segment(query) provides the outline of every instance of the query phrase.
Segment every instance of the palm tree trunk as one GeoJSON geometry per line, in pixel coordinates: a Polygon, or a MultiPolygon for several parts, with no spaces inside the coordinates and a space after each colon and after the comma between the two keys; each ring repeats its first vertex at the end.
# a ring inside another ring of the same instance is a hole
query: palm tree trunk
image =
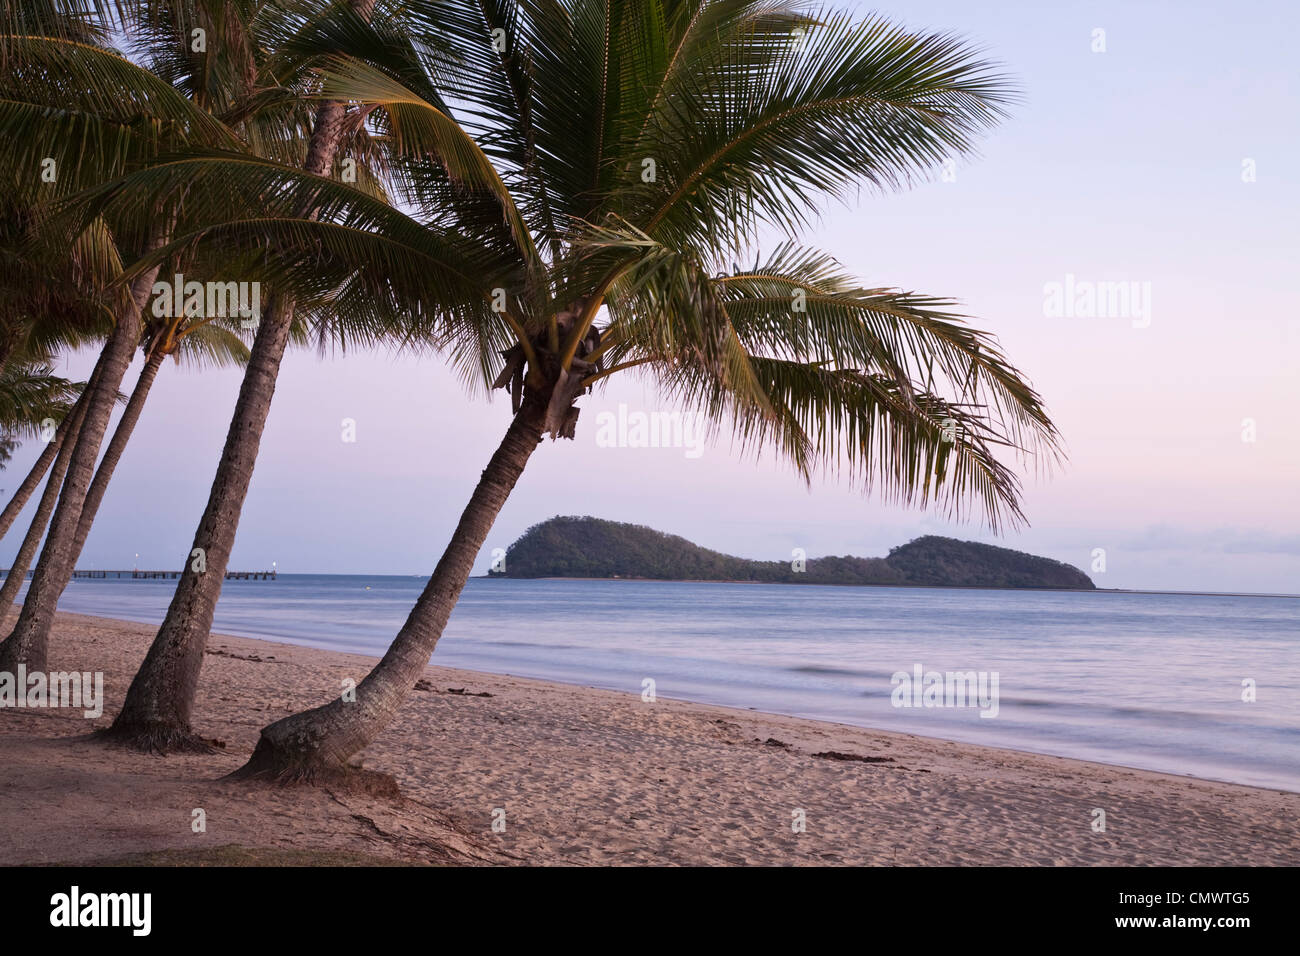
{"type": "Polygon", "coordinates": [[[74,566],[80,556],[108,484],[138,421],[165,354],[159,348],[148,356],[138,378],[126,407],[94,476],[83,505],[72,549],[72,561],[74,566]]]}
{"type": "MultiPolygon", "coordinates": [[[[60,423],[53,438],[46,446],[0,515],[0,541],[5,537],[55,459],[63,445],[68,431],[69,422],[75,412],[70,412],[60,423]]],[[[77,402],[79,408],[91,387],[89,383],[77,402]]]]}
{"type": "Polygon", "coordinates": [[[69,440],[74,442],[84,414],[84,407],[94,392],[101,375],[101,363],[97,362],[75,403],[57,427],[54,438],[41,453],[30,472],[16,491],[14,496],[0,515],[0,540],[5,536],[62,448],[69,440]],[[76,429],[71,428],[75,417],[76,429]]]}
{"type": "Polygon", "coordinates": [[[25,579],[26,575],[59,496],[80,429],[85,416],[88,396],[84,392],[73,410],[64,420],[66,427],[65,436],[30,526],[0,590],[0,625],[6,620],[25,579]]]}
{"type": "MultiPolygon", "coordinates": [[[[131,285],[131,294],[121,308],[115,326],[101,354],[97,382],[86,407],[86,412],[73,450],[57,507],[18,620],[9,637],[0,643],[0,671],[14,672],[20,662],[31,671],[45,671],[48,639],[58,599],[70,579],[73,569],[72,547],[85,497],[92,479],[103,438],[116,402],[119,388],[141,337],[143,309],[160,268],[155,266],[138,275],[131,285]]],[[[151,249],[163,245],[162,228],[151,240],[151,249]]]]}
{"type": "Polygon", "coordinates": [[[34,492],[57,455],[63,443],[67,418],[65,417],[54,437],[46,446],[0,515],[0,540],[2,540],[34,492]]]}
{"type": "Polygon", "coordinates": [[[472,565],[497,516],[540,441],[545,420],[545,404],[529,398],[520,409],[478,483],[447,548],[420,597],[383,659],[357,687],[354,702],[338,698],[320,707],[284,718],[263,729],[256,749],[247,764],[232,775],[237,778],[319,781],[349,773],[348,760],[371,742],[388,726],[427,664],[472,569],[472,565]]]}
{"type": "MultiPolygon", "coordinates": [[[[269,411],[294,312],[293,301],[275,297],[259,325],[208,502],[197,529],[190,554],[201,548],[204,558],[202,571],[188,558],[167,613],[145,659],[129,687],[125,701],[107,735],[130,746],[155,751],[209,749],[191,730],[191,714],[205,649],[269,411]]],[[[345,116],[345,104],[326,100],[317,111],[304,169],[322,177],[332,170],[345,116]]],[[[309,207],[302,215],[315,215],[309,207]]]]}
{"type": "Polygon", "coordinates": [[[148,750],[203,750],[207,747],[190,732],[190,716],[207,639],[233,546],[238,522],[251,478],[292,319],[292,308],[276,301],[260,323],[212,488],[179,582],[162,625],[129,688],[123,707],[107,734],[123,742],[148,750]],[[196,571],[190,556],[195,548],[203,551],[202,571],[196,571]]]}

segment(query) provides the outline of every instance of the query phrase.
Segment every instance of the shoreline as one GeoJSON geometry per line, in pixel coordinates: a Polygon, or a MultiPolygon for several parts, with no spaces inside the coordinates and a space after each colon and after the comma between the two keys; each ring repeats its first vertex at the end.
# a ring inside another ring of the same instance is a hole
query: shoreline
{"type": "Polygon", "coordinates": [[[306,789],[249,788],[216,779],[243,764],[264,724],[336,694],[342,678],[360,679],[376,658],[252,638],[212,635],[194,717],[198,732],[225,741],[224,753],[161,758],[102,747],[86,732],[109,724],[155,630],[146,624],[59,612],[51,644],[51,667],[104,671],[105,711],[98,719],[0,709],[0,732],[11,768],[0,794],[0,821],[9,863],[114,861],[136,853],[228,846],[365,853],[405,862],[531,863],[974,864],[1300,864],[1300,837],[1294,829],[1299,793],[661,697],[650,705],[634,694],[535,679],[430,666],[392,727],[362,755],[368,767],[395,775],[404,797],[399,802],[306,789]],[[190,813],[201,806],[207,812],[207,833],[191,833],[190,813]],[[913,858],[937,835],[947,841],[929,861],[913,858]],[[1104,834],[1092,830],[1094,809],[1105,809],[1110,823],[1104,834]],[[507,833],[491,832],[495,809],[506,811],[507,833]],[[791,832],[793,811],[806,811],[807,831],[791,832]]]}
{"type": "MultiPolygon", "coordinates": [[[[668,578],[547,576],[525,578],[486,573],[471,576],[471,580],[554,581],[619,581],[639,583],[672,583],[774,585],[808,587],[928,589],[935,590],[1091,593],[1164,596],[1256,598],[1300,600],[1300,593],[1262,592],[1225,592],[1213,591],[1098,587],[1089,588],[1044,586],[1026,587],[983,585],[947,585],[892,583],[853,583],[777,581],[755,581],[751,579],[690,579],[668,578]]],[[[429,573],[383,572],[295,572],[277,571],[279,576],[412,578],[429,579],[429,573]]],[[[4,569],[0,569],[0,581],[5,577],[4,569]]]]}
{"type": "MultiPolygon", "coordinates": [[[[921,734],[871,725],[851,723],[831,717],[760,709],[756,707],[658,694],[658,698],[696,707],[713,707],[742,713],[800,720],[881,734],[916,738],[1011,753],[1079,761],[1092,765],[1160,774],[1175,778],[1192,779],[1275,792],[1300,794],[1300,789],[1207,776],[1190,771],[1177,771],[1095,759],[1021,746],[995,744],[929,734],[921,734]]],[[[505,678],[586,690],[627,695],[634,699],[637,695],[624,689],[551,677],[535,677],[503,671],[483,671],[431,663],[428,667],[485,678],[505,678]]],[[[338,650],[307,643],[250,634],[220,633],[213,631],[211,639],[245,640],[327,654],[345,654],[377,663],[383,655],[366,651],[338,650]]],[[[59,611],[59,615],[96,619],[152,629],[157,627],[157,622],[59,611]]]]}
{"type": "MultiPolygon", "coordinates": [[[[1274,598],[1300,600],[1300,594],[1260,592],[1218,592],[1111,588],[1095,587],[1091,588],[1043,586],[1027,587],[983,585],[947,585],[892,583],[863,583],[859,584],[826,582],[758,581],[747,579],[697,579],[622,577],[539,576],[526,578],[504,575],[473,575],[471,579],[488,580],[534,581],[608,581],[617,582],[770,585],[805,587],[922,589],[971,591],[975,590],[1031,592],[1102,593],[1107,594],[1168,596],[1274,598]]],[[[339,576],[361,577],[366,575],[348,573],[339,576]]],[[[407,575],[373,575],[404,577],[407,575]]],[[[421,578],[429,575],[414,575],[421,578]]]]}

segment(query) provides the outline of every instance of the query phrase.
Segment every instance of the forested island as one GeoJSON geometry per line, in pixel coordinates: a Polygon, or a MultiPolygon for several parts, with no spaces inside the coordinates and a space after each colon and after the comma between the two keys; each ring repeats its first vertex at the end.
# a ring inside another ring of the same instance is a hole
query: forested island
{"type": "Polygon", "coordinates": [[[588,517],[555,517],[530,528],[507,549],[503,569],[489,571],[489,577],[528,578],[618,578],[697,581],[733,581],[802,584],[1095,589],[1087,575],[1072,565],[1010,549],[934,535],[924,536],[892,549],[886,558],[839,556],[771,561],[750,560],[703,548],[681,537],[643,526],[588,517]]]}

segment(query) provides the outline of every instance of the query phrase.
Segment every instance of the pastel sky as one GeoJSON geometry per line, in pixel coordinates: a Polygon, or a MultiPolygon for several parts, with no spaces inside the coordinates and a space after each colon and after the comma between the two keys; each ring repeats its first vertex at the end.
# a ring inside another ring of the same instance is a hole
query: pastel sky
{"type": "MultiPolygon", "coordinates": [[[[790,553],[879,555],[919,534],[936,533],[1004,544],[1091,568],[1094,549],[1106,549],[1106,571],[1093,579],[1109,587],[1300,592],[1300,295],[1294,282],[1300,253],[1300,90],[1293,45],[1300,15],[1292,2],[990,2],[912,0],[874,7],[908,25],[958,31],[1006,65],[1025,94],[1009,119],[985,141],[979,160],[958,163],[953,179],[831,210],[807,241],[831,252],[867,283],[956,298],[1042,391],[1066,441],[1070,461],[1051,479],[1028,478],[1024,507],[1032,526],[995,540],[979,523],[952,524],[939,515],[887,505],[828,480],[809,487],[783,466],[741,458],[724,438],[692,459],[684,448],[600,448],[596,424],[601,410],[666,411],[651,385],[630,375],[584,400],[577,441],[546,443],[534,457],[480,557],[479,568],[529,526],[557,514],[584,514],[645,524],[736,555],[789,560],[790,553]],[[1071,282],[1128,281],[1150,290],[1149,315],[1111,317],[1051,316],[1046,288],[1071,282]],[[1105,52],[1093,52],[1096,29],[1104,30],[1105,52]]],[[[429,573],[481,471],[509,421],[509,401],[468,395],[438,359],[378,353],[326,356],[304,350],[286,359],[231,566],[289,571],[429,573]],[[342,419],[356,420],[356,443],[342,441],[342,419]]],[[[84,566],[179,568],[204,503],[239,385],[238,371],[195,371],[165,366],[80,561],[84,566]]],[[[38,452],[29,445],[0,476],[0,487],[14,487],[38,452]]],[[[14,534],[0,546],[0,561],[9,562],[19,542],[14,534]]],[[[90,357],[77,356],[68,372],[84,378],[90,357]]]]}

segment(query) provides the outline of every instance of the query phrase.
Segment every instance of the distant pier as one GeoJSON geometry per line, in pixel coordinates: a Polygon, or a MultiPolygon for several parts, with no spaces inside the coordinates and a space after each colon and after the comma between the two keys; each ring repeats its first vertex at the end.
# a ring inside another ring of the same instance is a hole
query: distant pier
{"type": "MultiPolygon", "coordinates": [[[[75,570],[72,574],[72,578],[97,579],[120,578],[149,579],[177,579],[184,573],[178,570],[166,571],[132,569],[130,570],[75,570]]],[[[225,580],[277,580],[277,570],[263,571],[228,571],[224,573],[225,580]]],[[[10,569],[2,569],[0,575],[8,577],[10,569]]],[[[25,576],[30,577],[33,571],[29,570],[25,576]]]]}

